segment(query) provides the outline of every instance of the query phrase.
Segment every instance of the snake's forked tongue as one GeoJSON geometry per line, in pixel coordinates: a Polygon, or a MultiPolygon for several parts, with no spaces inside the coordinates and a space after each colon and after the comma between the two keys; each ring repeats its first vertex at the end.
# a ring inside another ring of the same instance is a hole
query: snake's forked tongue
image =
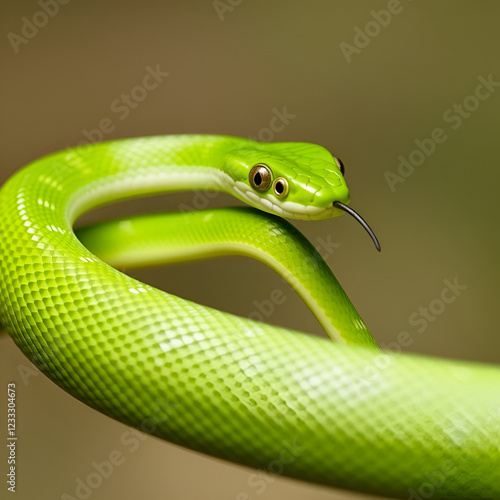
{"type": "Polygon", "coordinates": [[[378,251],[380,252],[381,248],[378,240],[376,236],[370,227],[362,217],[358,213],[348,206],[339,201],[334,201],[332,205],[346,212],[354,217],[365,229],[368,233],[372,239],[378,251]]]}

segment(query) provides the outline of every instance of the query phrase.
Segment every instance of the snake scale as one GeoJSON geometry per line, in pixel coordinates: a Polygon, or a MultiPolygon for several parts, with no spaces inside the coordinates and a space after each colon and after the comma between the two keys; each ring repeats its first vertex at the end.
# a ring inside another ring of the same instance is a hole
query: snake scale
{"type": "Polygon", "coordinates": [[[342,214],[350,200],[341,162],[320,146],[306,143],[260,143],[232,136],[180,135],[117,140],[60,151],[33,162],[9,179],[0,192],[0,321],[26,356],[60,387],[97,410],[131,426],[144,429],[161,438],[216,457],[262,469],[282,459],[281,474],[303,480],[392,497],[413,498],[500,499],[500,368],[493,366],[413,355],[381,352],[343,290],[310,243],[285,219],[325,219],[342,214]],[[335,342],[232,315],[171,295],[118,272],[117,267],[147,265],[228,254],[245,255],[260,259],[289,280],[335,342]],[[73,223],[85,211],[114,201],[162,192],[199,189],[224,190],[252,207],[130,217],[74,232],[73,223]]]}

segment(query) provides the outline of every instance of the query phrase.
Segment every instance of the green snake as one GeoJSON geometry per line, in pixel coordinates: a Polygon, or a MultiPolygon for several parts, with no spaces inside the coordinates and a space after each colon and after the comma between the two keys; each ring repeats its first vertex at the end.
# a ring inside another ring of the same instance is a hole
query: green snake
{"type": "Polygon", "coordinates": [[[24,354],[61,388],[102,413],[174,443],[227,460],[313,482],[392,497],[500,499],[500,370],[496,366],[380,351],[349,299],[313,246],[283,217],[294,219],[326,219],[342,214],[350,200],[341,162],[321,146],[304,143],[263,143],[227,136],[183,135],[118,140],[68,149],[37,160],[10,178],[0,191],[0,321],[24,354]],[[290,282],[335,342],[221,312],[172,295],[125,275],[117,269],[230,254],[250,256],[266,263],[290,282]],[[129,217],[74,232],[74,221],[89,209],[118,200],[169,191],[204,189],[229,193],[251,206],[129,217]]]}

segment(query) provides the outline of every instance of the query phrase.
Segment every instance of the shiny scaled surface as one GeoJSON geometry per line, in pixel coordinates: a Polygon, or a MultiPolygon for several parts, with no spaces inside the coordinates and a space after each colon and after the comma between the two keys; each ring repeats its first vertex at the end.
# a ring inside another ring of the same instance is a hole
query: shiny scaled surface
{"type": "MultiPolygon", "coordinates": [[[[72,227],[75,218],[89,208],[115,200],[161,191],[212,187],[231,192],[226,165],[234,166],[235,155],[252,165],[267,158],[254,158],[255,147],[246,159],[249,140],[214,136],[170,136],[110,142],[57,153],[37,161],[15,175],[0,191],[0,263],[0,320],[22,351],[59,386],[97,410],[127,424],[147,430],[164,439],[218,457],[255,467],[264,467],[287,452],[293,456],[283,473],[305,480],[394,497],[407,497],[434,476],[441,483],[432,498],[500,498],[500,369],[491,366],[380,352],[374,346],[371,336],[333,276],[320,272],[324,263],[311,272],[303,255],[314,255],[312,247],[284,223],[252,211],[229,212],[219,220],[197,221],[206,228],[191,230],[190,217],[173,220],[174,246],[206,245],[207,253],[214,252],[214,245],[243,240],[250,254],[265,253],[262,259],[282,272],[297,267],[298,288],[311,294],[311,301],[326,310],[324,324],[340,335],[337,343],[234,316],[165,293],[123,274],[101,260],[75,237],[72,227]]],[[[146,219],[137,229],[141,241],[154,240],[155,226],[146,219]]],[[[104,256],[107,248],[99,248],[99,235],[88,233],[88,245],[104,256]]],[[[109,262],[121,251],[110,248],[109,262]]],[[[286,146],[280,145],[280,155],[286,154],[286,146]]]]}

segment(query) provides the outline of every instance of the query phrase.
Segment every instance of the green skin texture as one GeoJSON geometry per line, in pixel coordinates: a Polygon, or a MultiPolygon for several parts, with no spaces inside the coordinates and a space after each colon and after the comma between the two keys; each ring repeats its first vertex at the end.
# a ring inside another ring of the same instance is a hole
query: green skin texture
{"type": "Polygon", "coordinates": [[[311,219],[334,217],[342,213],[330,205],[335,199],[348,204],[349,192],[334,158],[321,146],[299,143],[262,144],[250,140],[223,136],[183,135],[120,140],[62,151],[36,161],[13,176],[0,190],[0,320],[21,350],[53,381],[75,397],[106,415],[182,446],[242,464],[309,481],[391,497],[500,499],[500,369],[489,365],[381,352],[336,279],[309,242],[283,218],[262,211],[300,209],[286,217],[311,219]],[[115,268],[157,264],[232,254],[260,259],[287,279],[316,315],[333,341],[241,318],[173,296],[126,276],[115,268]],[[200,189],[225,190],[256,207],[141,216],[82,229],[76,238],[72,225],[77,217],[89,209],[118,200],[166,191],[200,189]],[[287,178],[291,192],[281,201],[271,191],[242,195],[252,165],[265,162],[275,176],[287,178]]]}

